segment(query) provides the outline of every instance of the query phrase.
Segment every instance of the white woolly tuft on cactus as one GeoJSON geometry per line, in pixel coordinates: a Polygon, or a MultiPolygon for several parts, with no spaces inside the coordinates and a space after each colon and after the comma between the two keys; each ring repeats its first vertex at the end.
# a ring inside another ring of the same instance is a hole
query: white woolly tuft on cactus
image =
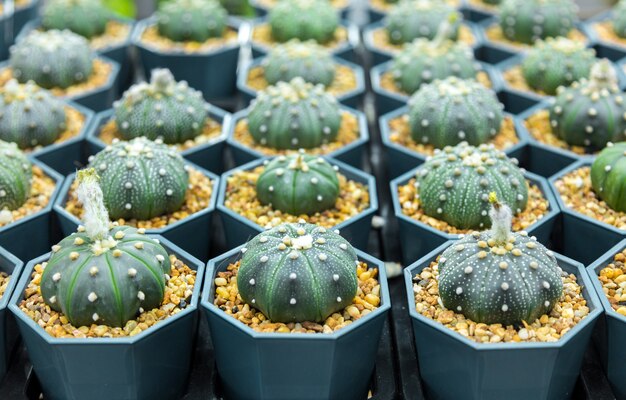
{"type": "Polygon", "coordinates": [[[616,88],[618,84],[617,74],[612,64],[609,60],[605,58],[595,63],[592,67],[590,71],[590,85],[596,90],[616,88]]]}
{"type": "Polygon", "coordinates": [[[93,240],[100,240],[104,239],[108,236],[109,228],[109,217],[108,212],[104,205],[103,194],[98,182],[99,178],[94,168],[90,168],[78,171],[76,178],[78,182],[77,195],[78,199],[83,205],[85,211],[83,219],[84,224],[87,235],[93,240]]]}
{"type": "Polygon", "coordinates": [[[499,245],[507,242],[510,235],[511,235],[512,217],[512,211],[506,204],[502,204],[498,201],[495,191],[489,194],[489,200],[492,205],[492,207],[489,214],[492,221],[491,236],[499,245]]]}

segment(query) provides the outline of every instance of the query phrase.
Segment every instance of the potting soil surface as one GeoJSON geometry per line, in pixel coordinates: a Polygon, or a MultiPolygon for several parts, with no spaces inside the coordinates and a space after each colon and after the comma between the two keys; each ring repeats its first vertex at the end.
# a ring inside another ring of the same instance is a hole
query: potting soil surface
{"type": "Polygon", "coordinates": [[[0,227],[17,221],[40,211],[48,205],[50,201],[56,185],[55,181],[44,173],[38,166],[32,166],[32,179],[30,195],[24,204],[15,210],[10,211],[5,209],[0,211],[0,227]]]}
{"type": "Polygon", "coordinates": [[[0,299],[1,299],[5,292],[8,286],[10,279],[10,277],[7,273],[0,271],[0,299]]]}
{"type": "MultiPolygon", "coordinates": [[[[386,71],[381,75],[380,80],[380,86],[389,91],[407,96],[411,96],[399,88],[396,84],[393,75],[391,71],[386,71]]],[[[476,80],[482,84],[486,87],[490,88],[492,87],[492,83],[487,73],[483,71],[479,71],[476,75],[476,80]]]]}
{"type": "Polygon", "coordinates": [[[626,316],[626,248],[614,255],[613,261],[601,270],[600,271],[598,278],[601,282],[604,294],[610,302],[612,308],[622,315],[626,316]]]}
{"type": "Polygon", "coordinates": [[[234,28],[227,27],[221,37],[210,38],[203,42],[189,41],[176,42],[160,35],[156,25],[151,25],[146,28],[142,35],[140,40],[146,45],[161,51],[168,52],[182,52],[191,54],[196,53],[217,50],[221,47],[236,44],[238,39],[238,33],[234,28]]]}
{"type": "Polygon", "coordinates": [[[591,26],[596,32],[598,36],[601,40],[606,42],[613,43],[619,46],[626,46],[626,38],[621,37],[616,34],[613,28],[611,20],[607,20],[603,21],[600,21],[592,24],[591,26]]]}
{"type": "Polygon", "coordinates": [[[547,94],[541,90],[532,88],[530,86],[525,79],[523,71],[521,65],[516,65],[504,71],[503,74],[504,79],[508,85],[512,88],[525,92],[530,92],[539,95],[543,96],[547,96],[547,94]]]}
{"type": "MultiPolygon", "coordinates": [[[[524,43],[512,41],[504,37],[501,27],[497,24],[495,24],[485,28],[485,32],[487,39],[496,42],[519,49],[528,49],[533,46],[524,43]]],[[[572,29],[567,36],[567,38],[576,41],[586,43],[587,39],[583,33],[577,29],[572,29]]]]}
{"type": "MultiPolygon", "coordinates": [[[[387,30],[384,28],[379,28],[372,31],[373,44],[376,48],[395,53],[399,52],[404,47],[405,43],[398,44],[394,44],[389,41],[389,36],[387,30]]],[[[472,31],[467,25],[461,25],[459,29],[458,40],[463,42],[470,46],[473,46],[477,40],[472,31]]]]}
{"type": "MultiPolygon", "coordinates": [[[[271,26],[267,23],[263,23],[252,27],[252,42],[262,46],[271,48],[279,44],[272,38],[271,26]]],[[[325,43],[318,43],[331,51],[345,44],[348,39],[348,31],[342,26],[338,26],[335,32],[333,39],[325,43]]]]}

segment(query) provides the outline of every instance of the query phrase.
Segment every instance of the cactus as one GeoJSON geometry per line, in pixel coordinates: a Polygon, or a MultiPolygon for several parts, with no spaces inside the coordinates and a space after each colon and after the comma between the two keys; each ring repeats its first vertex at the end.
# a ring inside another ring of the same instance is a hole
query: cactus
{"type": "Polygon", "coordinates": [[[88,39],[104,34],[108,21],[114,18],[112,14],[100,0],[51,0],[46,5],[43,11],[42,18],[42,27],[47,30],[54,29],[62,30],[67,29],[88,39]]]}
{"type": "Polygon", "coordinates": [[[190,41],[203,42],[210,38],[217,37],[221,37],[227,26],[227,13],[217,0],[175,0],[160,3],[158,10],[156,13],[158,31],[160,35],[176,42],[190,41]]]}
{"type": "Polygon", "coordinates": [[[557,38],[549,38],[544,41],[538,41],[526,56],[521,65],[523,75],[526,82],[533,89],[552,95],[556,94],[558,86],[568,86],[579,79],[588,77],[591,67],[596,61],[594,49],[586,49],[584,44],[562,37],[557,38]]]}
{"type": "Polygon", "coordinates": [[[301,77],[305,81],[314,84],[320,84],[327,86],[331,84],[335,77],[335,64],[329,51],[312,40],[301,42],[296,38],[273,48],[263,62],[264,76],[267,82],[272,85],[280,81],[288,82],[297,77],[301,77]]]}
{"type": "Polygon", "coordinates": [[[108,216],[103,203],[103,195],[94,169],[80,170],[77,176],[79,184],[78,195],[85,208],[85,225],[53,247],[53,252],[41,276],[41,293],[44,300],[51,309],[63,313],[75,327],[94,324],[120,327],[143,310],[150,310],[159,306],[163,300],[165,289],[165,274],[170,273],[170,260],[167,252],[158,242],[145,236],[144,231],[125,226],[109,226],[108,216]]]}
{"type": "Polygon", "coordinates": [[[415,142],[429,144],[437,148],[456,145],[461,142],[467,142],[472,145],[477,145],[486,143],[499,133],[503,119],[503,107],[493,91],[473,80],[462,80],[455,77],[449,77],[423,86],[409,100],[409,109],[408,113],[411,136],[415,142]]]}
{"type": "Polygon", "coordinates": [[[12,210],[18,209],[26,202],[30,195],[32,178],[32,167],[31,163],[25,155],[17,147],[14,143],[10,143],[0,140],[0,211],[5,209],[12,210]]]}
{"type": "Polygon", "coordinates": [[[528,185],[515,159],[508,159],[506,155],[491,145],[471,146],[464,142],[454,147],[448,146],[431,157],[417,170],[416,183],[419,193],[419,203],[425,214],[461,229],[476,229],[489,227],[491,222],[488,215],[489,207],[489,193],[495,191],[498,197],[518,214],[526,208],[528,197],[528,185]]]}
{"type": "Polygon", "coordinates": [[[249,0],[220,0],[220,4],[224,7],[229,15],[235,15],[243,17],[255,17],[255,10],[251,5],[249,0]]]}
{"type": "Polygon", "coordinates": [[[22,83],[32,80],[39,86],[48,89],[56,87],[61,88],[66,88],[85,81],[91,76],[93,68],[94,54],[90,48],[89,43],[85,38],[68,30],[59,31],[54,29],[43,32],[35,30],[31,32],[10,49],[9,65],[15,78],[22,83]]]}
{"type": "Polygon", "coordinates": [[[525,232],[511,233],[511,210],[505,205],[498,204],[493,192],[491,198],[494,203],[490,211],[492,226],[491,231],[477,232],[465,236],[445,250],[439,260],[439,294],[445,308],[462,313],[467,318],[475,322],[488,324],[499,323],[505,326],[525,322],[531,324],[541,316],[550,312],[562,294],[563,286],[560,269],[553,254],[533,237],[529,237],[525,232]]]}
{"type": "Polygon", "coordinates": [[[37,146],[45,146],[55,142],[66,128],[66,114],[63,102],[48,91],[37,86],[31,81],[25,84],[20,84],[15,80],[10,80],[4,87],[0,88],[0,140],[16,143],[21,148],[31,148],[37,146]]]}
{"type": "Polygon", "coordinates": [[[334,39],[336,30],[339,25],[339,18],[336,11],[332,6],[328,0],[292,0],[288,1],[280,1],[276,5],[269,13],[268,19],[273,39],[278,42],[285,42],[292,39],[298,39],[302,41],[309,40],[313,40],[321,44],[327,43],[334,39]]]}
{"type": "Polygon", "coordinates": [[[275,85],[259,92],[257,98],[252,102],[248,116],[249,131],[255,141],[262,145],[277,149],[310,149],[335,140],[341,123],[341,115],[339,105],[336,99],[325,91],[322,85],[314,85],[307,83],[301,78],[296,78],[288,82],[279,82],[275,85]]]}
{"type": "Polygon", "coordinates": [[[112,219],[127,219],[147,220],[151,218],[179,210],[184,201],[189,179],[188,173],[181,155],[166,145],[140,137],[127,142],[117,142],[101,151],[91,158],[89,166],[95,168],[100,176],[105,205],[112,219]]]}
{"type": "Polygon", "coordinates": [[[327,161],[322,158],[301,153],[297,155],[281,156],[274,159],[266,165],[264,170],[259,177],[256,184],[257,196],[262,204],[271,204],[272,208],[294,215],[311,215],[329,209],[333,207],[339,195],[339,181],[334,168],[327,161]]]}
{"type": "Polygon", "coordinates": [[[586,147],[590,150],[601,149],[605,147],[608,142],[623,140],[626,129],[626,105],[623,100],[623,95],[618,86],[616,72],[609,60],[605,59],[593,65],[589,80],[585,79],[575,83],[570,87],[561,89],[550,109],[550,121],[553,133],[570,145],[586,147]]]}
{"type": "Polygon", "coordinates": [[[568,35],[578,21],[577,14],[578,8],[572,0],[503,0],[500,6],[500,26],[505,37],[512,41],[527,44],[533,44],[536,40],[568,35]]]}
{"type": "Polygon", "coordinates": [[[626,170],[623,166],[626,155],[626,142],[620,142],[614,144],[610,143],[607,147],[598,154],[591,167],[591,172],[590,176],[593,189],[596,195],[608,205],[612,209],[619,212],[626,212],[626,170]]]}
{"type": "Polygon", "coordinates": [[[441,24],[447,20],[453,20],[451,27],[447,32],[447,38],[456,41],[458,37],[458,33],[462,17],[458,11],[441,1],[433,0],[404,0],[397,5],[391,8],[385,20],[385,25],[388,36],[389,42],[396,45],[411,42],[415,39],[420,38],[424,38],[431,40],[435,38],[441,24]]]}
{"type": "Polygon", "coordinates": [[[134,85],[124,93],[122,99],[114,103],[116,125],[122,138],[128,140],[138,137],[144,136],[152,140],[159,138],[169,144],[183,143],[201,134],[207,117],[207,105],[202,97],[202,93],[189,87],[185,81],[176,82],[170,71],[166,69],[154,69],[149,83],[142,82],[134,85]]]}
{"type": "Polygon", "coordinates": [[[502,2],[502,0],[481,0],[483,3],[491,5],[500,5],[502,2]]]}
{"type": "Polygon", "coordinates": [[[239,294],[246,303],[259,310],[273,322],[322,322],[331,314],[348,306],[356,295],[358,284],[356,272],[357,256],[355,251],[349,243],[337,233],[312,224],[299,223],[280,225],[258,235],[245,245],[237,277],[239,294]]]}
{"type": "Polygon", "coordinates": [[[615,34],[621,38],[626,38],[626,0],[620,0],[613,8],[611,16],[611,22],[612,28],[615,34]]]}

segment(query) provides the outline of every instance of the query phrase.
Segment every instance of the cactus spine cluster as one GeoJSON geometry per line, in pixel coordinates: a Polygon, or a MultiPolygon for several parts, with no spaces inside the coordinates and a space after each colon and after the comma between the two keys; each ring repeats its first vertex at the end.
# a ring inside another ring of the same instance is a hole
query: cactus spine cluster
{"type": "Polygon", "coordinates": [[[46,90],[39,87],[31,81],[25,84],[20,84],[15,80],[10,80],[4,87],[0,88],[0,140],[16,143],[21,148],[31,148],[37,146],[45,146],[55,142],[66,128],[66,114],[63,102],[46,90]]]}
{"type": "Polygon", "coordinates": [[[161,2],[156,13],[158,31],[160,35],[176,42],[191,41],[202,42],[214,37],[221,37],[226,28],[228,14],[218,1],[214,0],[173,0],[171,1],[161,2]]]}
{"type": "Polygon", "coordinates": [[[462,17],[459,12],[444,2],[435,0],[406,0],[391,8],[385,20],[385,26],[387,31],[389,42],[393,44],[402,44],[411,42],[415,39],[419,38],[434,39],[440,28],[440,25],[446,21],[453,21],[450,28],[447,32],[446,38],[456,41],[458,37],[458,33],[462,17]]]}
{"type": "Polygon", "coordinates": [[[591,168],[591,181],[593,189],[597,196],[605,202],[611,209],[621,212],[626,212],[626,167],[626,142],[620,142],[614,144],[610,143],[605,149],[601,151],[594,161],[591,168]]]}
{"type": "Polygon", "coordinates": [[[312,224],[300,223],[280,225],[258,235],[245,245],[237,278],[239,294],[246,303],[259,310],[273,322],[303,322],[308,321],[321,322],[334,312],[341,310],[350,304],[357,293],[358,283],[356,272],[357,256],[355,251],[349,243],[337,233],[312,224]]]}
{"type": "Polygon", "coordinates": [[[536,40],[568,35],[578,21],[576,4],[571,0],[503,0],[500,6],[500,26],[505,37],[509,40],[526,44],[533,44],[536,40]]]}
{"type": "Polygon", "coordinates": [[[47,3],[43,11],[42,20],[42,27],[47,30],[52,29],[62,30],[67,29],[88,39],[98,36],[104,33],[108,22],[113,16],[100,0],[52,0],[47,3]]]}
{"type": "Polygon", "coordinates": [[[143,82],[134,85],[125,92],[121,100],[114,103],[116,125],[121,136],[125,141],[142,136],[152,140],[161,139],[166,143],[171,144],[181,143],[194,138],[201,134],[208,115],[207,111],[208,105],[204,100],[201,93],[189,87],[185,81],[176,82],[170,71],[166,69],[154,69],[152,74],[150,83],[143,82]]]}
{"type": "Polygon", "coordinates": [[[430,84],[423,85],[409,100],[409,125],[412,139],[418,143],[430,144],[436,148],[455,145],[461,142],[467,142],[472,145],[477,145],[486,143],[499,133],[503,119],[503,107],[493,91],[473,80],[463,80],[456,77],[449,77],[443,80],[437,80],[430,84]]]}
{"type": "Polygon", "coordinates": [[[249,130],[256,143],[275,149],[310,149],[335,140],[341,123],[341,114],[338,102],[333,96],[327,93],[322,85],[314,85],[307,83],[301,78],[296,78],[288,82],[279,82],[275,85],[259,92],[257,97],[251,104],[248,119],[249,130]]]}
{"type": "Polygon", "coordinates": [[[339,18],[337,12],[333,7],[328,0],[291,0],[289,1],[280,1],[276,5],[269,13],[269,23],[273,39],[278,42],[285,42],[292,39],[298,39],[302,41],[309,40],[313,40],[318,43],[323,44],[331,41],[335,36],[335,32],[339,25],[339,18]]]}
{"type": "Polygon", "coordinates": [[[489,193],[495,192],[502,202],[512,208],[517,215],[526,208],[528,197],[528,185],[516,161],[508,158],[504,153],[496,149],[491,145],[471,146],[464,142],[454,147],[448,146],[431,157],[417,170],[416,185],[418,189],[420,206],[426,215],[446,222],[459,229],[477,229],[488,228],[491,222],[488,213],[490,208],[489,193]]]}
{"type": "Polygon", "coordinates": [[[15,78],[22,83],[32,80],[39,86],[48,89],[57,87],[64,88],[86,81],[91,76],[93,68],[94,54],[90,48],[89,43],[85,38],[68,30],[59,31],[54,29],[43,32],[34,30],[10,49],[9,65],[15,78]]]}
{"type": "Polygon", "coordinates": [[[335,169],[323,158],[301,153],[296,155],[280,156],[269,162],[259,177],[256,184],[257,196],[262,204],[271,204],[272,208],[294,215],[311,215],[332,208],[335,204],[340,190],[339,181],[335,169]]]}
{"type": "Polygon", "coordinates": [[[621,38],[626,38],[626,0],[620,0],[617,5],[614,6],[612,10],[611,22],[614,33],[621,38]]]}
{"type": "Polygon", "coordinates": [[[529,237],[525,232],[511,233],[511,210],[505,205],[500,205],[496,199],[490,212],[492,227],[491,231],[477,232],[465,236],[445,250],[439,260],[439,294],[444,306],[449,309],[461,313],[467,318],[475,322],[488,324],[499,323],[505,326],[524,322],[531,323],[543,315],[549,313],[562,294],[563,286],[560,269],[553,254],[533,237],[529,237]]]}
{"type": "Polygon", "coordinates": [[[31,163],[24,154],[17,147],[14,143],[8,143],[0,140],[0,210],[14,210],[20,207],[26,202],[30,195],[32,176],[32,167],[31,163]]]}
{"type": "Polygon", "coordinates": [[[130,219],[145,220],[179,210],[184,201],[189,179],[187,169],[180,154],[166,145],[140,137],[127,142],[120,141],[109,146],[91,158],[89,166],[97,170],[100,177],[100,182],[104,196],[104,203],[112,219],[130,219]]]}
{"type": "Polygon", "coordinates": [[[89,169],[78,172],[79,187],[77,191],[85,209],[85,226],[52,247],[53,252],[41,276],[41,293],[44,300],[51,309],[63,313],[74,326],[106,325],[118,328],[144,310],[150,310],[159,306],[163,300],[165,289],[165,274],[170,274],[170,260],[167,252],[157,241],[146,236],[143,230],[124,226],[109,226],[108,216],[104,207],[102,192],[99,187],[95,170],[89,169]]]}
{"type": "Polygon", "coordinates": [[[336,66],[329,51],[322,46],[311,40],[301,42],[297,39],[293,39],[272,49],[262,63],[263,67],[264,76],[267,82],[272,85],[280,81],[288,82],[297,77],[301,77],[305,81],[314,84],[330,85],[334,80],[336,66]]]}

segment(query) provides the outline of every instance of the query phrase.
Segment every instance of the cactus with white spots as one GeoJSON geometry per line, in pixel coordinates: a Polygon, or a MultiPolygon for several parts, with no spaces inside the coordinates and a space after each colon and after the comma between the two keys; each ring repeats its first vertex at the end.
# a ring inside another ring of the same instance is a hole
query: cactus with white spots
{"type": "Polygon", "coordinates": [[[121,100],[114,102],[115,120],[120,136],[125,140],[143,136],[152,140],[161,139],[168,144],[183,143],[196,137],[201,134],[208,115],[207,111],[208,105],[202,97],[202,93],[189,87],[186,81],[177,82],[168,69],[156,69],[152,71],[150,83],[144,82],[133,85],[124,94],[121,100]]]}
{"type": "Polygon", "coordinates": [[[337,136],[341,122],[340,106],[335,97],[326,92],[322,85],[314,85],[306,82],[301,78],[295,78],[289,82],[280,82],[259,92],[257,98],[252,101],[248,115],[248,124],[250,133],[255,141],[261,145],[277,149],[311,149],[333,141],[337,136]]]}
{"type": "Polygon", "coordinates": [[[455,145],[462,142],[467,142],[472,145],[479,145],[488,142],[499,133],[503,119],[503,106],[499,101],[495,93],[481,84],[473,80],[465,80],[454,77],[449,77],[443,80],[437,80],[430,84],[425,84],[409,99],[408,106],[409,125],[412,139],[418,143],[429,144],[437,148],[455,145]]]}
{"type": "Polygon", "coordinates": [[[533,89],[542,91],[549,95],[555,95],[559,86],[569,86],[574,82],[589,76],[590,69],[596,61],[595,52],[592,48],[586,48],[584,44],[562,37],[557,38],[549,38],[544,41],[538,41],[528,53],[522,63],[521,68],[526,83],[533,89]]]}
{"type": "Polygon", "coordinates": [[[531,44],[540,39],[545,39],[549,37],[567,36],[578,21],[577,12],[579,7],[571,0],[503,0],[500,6],[500,26],[505,37],[512,41],[527,44],[531,44]]]}
{"type": "Polygon", "coordinates": [[[301,42],[295,39],[279,45],[272,49],[266,58],[262,61],[264,76],[267,82],[272,85],[280,81],[288,82],[297,77],[301,77],[305,81],[314,84],[320,84],[327,86],[331,84],[335,77],[335,63],[328,49],[311,40],[301,42]]]}
{"type": "Polygon", "coordinates": [[[77,175],[79,198],[85,209],[84,226],[52,247],[52,255],[45,264],[41,279],[41,293],[44,300],[51,309],[63,313],[74,326],[106,325],[113,327],[123,327],[128,320],[135,318],[137,314],[160,306],[165,293],[165,274],[170,274],[170,260],[167,252],[157,241],[146,236],[144,230],[110,224],[103,202],[103,194],[98,184],[98,176],[94,169],[80,170],[77,175]]]}
{"type": "Polygon", "coordinates": [[[268,17],[272,38],[278,42],[285,42],[292,39],[298,39],[302,41],[309,40],[313,40],[318,43],[323,44],[327,43],[334,39],[336,31],[339,25],[339,17],[336,9],[332,6],[328,0],[292,0],[288,1],[279,1],[270,11],[268,17]]]}
{"type": "Polygon", "coordinates": [[[279,156],[268,162],[256,183],[257,196],[262,204],[271,204],[272,208],[294,215],[311,215],[332,208],[335,204],[340,191],[339,182],[335,168],[322,158],[301,153],[296,155],[284,156],[279,156]]]}
{"type": "Polygon", "coordinates": [[[517,165],[517,160],[508,158],[506,154],[496,149],[491,145],[471,146],[464,142],[454,147],[448,146],[437,152],[416,170],[416,184],[419,195],[419,205],[425,214],[449,224],[459,229],[477,229],[488,228],[491,223],[489,216],[489,194],[493,192],[518,215],[526,208],[528,197],[528,185],[522,171],[517,165]]]}
{"type": "Polygon", "coordinates": [[[626,105],[624,101],[623,94],[619,88],[615,69],[609,61],[605,59],[595,64],[592,68],[589,79],[583,79],[568,88],[561,88],[550,110],[550,121],[553,133],[570,145],[583,146],[590,150],[595,150],[604,148],[608,142],[622,141],[626,136],[626,105]]]}
{"type": "Polygon", "coordinates": [[[189,182],[189,175],[181,155],[167,145],[140,137],[127,142],[119,141],[109,146],[89,159],[89,166],[96,169],[100,177],[100,183],[104,196],[104,203],[112,219],[130,219],[145,220],[179,210],[184,202],[189,182]]]}
{"type": "Polygon", "coordinates": [[[104,33],[108,22],[113,18],[113,14],[107,9],[101,0],[50,0],[46,4],[42,14],[42,27],[47,30],[52,29],[57,29],[61,30],[66,29],[89,39],[104,33]]]}
{"type": "Polygon", "coordinates": [[[440,29],[440,25],[446,21],[452,21],[450,29],[446,31],[446,38],[457,41],[459,29],[462,18],[461,14],[451,6],[448,5],[444,2],[436,0],[404,0],[391,8],[384,22],[388,37],[389,42],[393,44],[402,44],[412,42],[414,39],[423,38],[430,40],[434,39],[440,29]]]}
{"type": "Polygon", "coordinates": [[[11,47],[9,62],[13,77],[22,83],[32,80],[39,86],[47,89],[54,88],[66,88],[87,81],[91,75],[93,70],[94,53],[91,49],[88,41],[83,37],[68,30],[59,30],[53,29],[42,32],[33,29],[27,36],[11,47]]]}
{"type": "Polygon", "coordinates": [[[612,28],[614,33],[621,38],[626,38],[626,0],[620,0],[617,5],[613,7],[610,21],[611,21],[612,28]]]}
{"type": "Polygon", "coordinates": [[[273,322],[322,322],[333,313],[343,309],[351,303],[357,292],[358,284],[356,269],[358,261],[356,253],[352,246],[339,234],[316,225],[301,222],[297,224],[283,224],[259,234],[245,245],[237,277],[238,289],[244,302],[259,310],[273,322]]]}
{"type": "Polygon", "coordinates": [[[626,142],[620,142],[618,143],[609,143],[607,147],[598,154],[591,167],[591,172],[590,176],[593,189],[596,195],[608,205],[611,209],[621,212],[626,212],[626,168],[623,167],[626,165],[626,142]]]}
{"type": "Polygon", "coordinates": [[[170,1],[161,2],[156,13],[158,31],[160,35],[176,42],[190,41],[203,42],[211,38],[222,36],[227,26],[228,18],[227,12],[217,0],[174,0],[170,1]]]}
{"type": "Polygon", "coordinates": [[[32,178],[32,164],[24,154],[14,143],[10,143],[0,140],[0,210],[14,210],[19,208],[26,202],[30,195],[32,178]]]}
{"type": "Polygon", "coordinates": [[[490,324],[499,323],[505,326],[524,322],[531,324],[543,315],[549,313],[561,296],[563,291],[562,272],[552,252],[547,249],[533,237],[529,237],[526,232],[511,232],[511,211],[508,206],[498,203],[494,192],[492,195],[493,206],[490,211],[492,222],[492,230],[467,234],[444,251],[439,260],[439,294],[443,304],[446,308],[462,314],[473,322],[490,324]]]}

